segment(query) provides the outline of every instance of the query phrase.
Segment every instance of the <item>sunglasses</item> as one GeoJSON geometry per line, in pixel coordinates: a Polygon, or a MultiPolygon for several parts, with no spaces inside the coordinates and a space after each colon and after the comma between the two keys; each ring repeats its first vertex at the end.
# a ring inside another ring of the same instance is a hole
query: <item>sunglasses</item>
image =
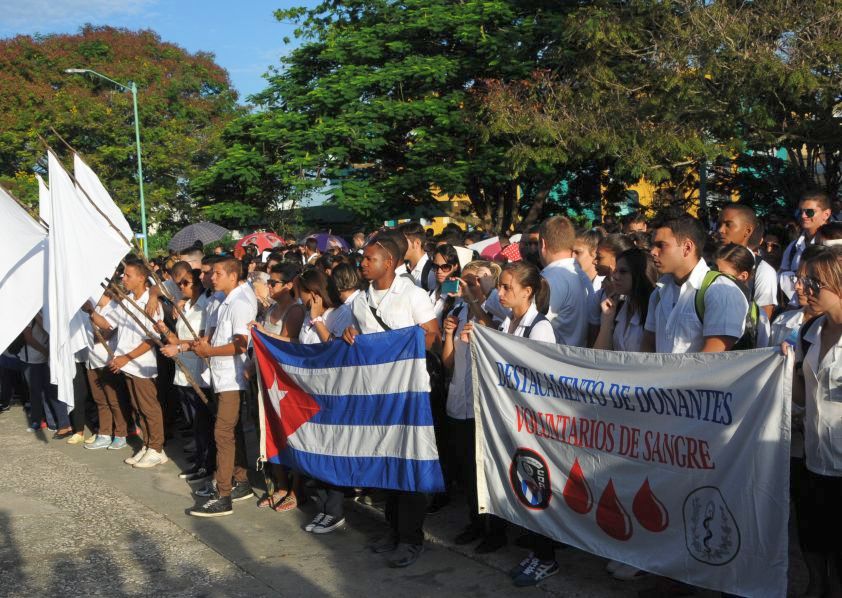
{"type": "Polygon", "coordinates": [[[271,280],[267,281],[268,286],[273,287],[277,286],[278,285],[283,285],[288,283],[288,281],[269,279],[271,280]]]}
{"type": "Polygon", "coordinates": [[[178,286],[183,288],[186,287],[192,286],[192,284],[193,284],[191,280],[182,280],[182,281],[178,283],[178,286]]]}
{"type": "Polygon", "coordinates": [[[808,217],[808,218],[812,218],[816,215],[816,210],[814,209],[801,209],[800,211],[802,215],[804,215],[808,217]]]}
{"type": "Polygon", "coordinates": [[[433,263],[431,266],[432,271],[436,272],[441,271],[445,272],[445,273],[449,272],[453,270],[455,266],[450,264],[445,264],[441,265],[433,263]]]}
{"type": "Polygon", "coordinates": [[[792,279],[793,284],[800,284],[806,293],[816,296],[819,294],[822,288],[827,288],[827,286],[811,276],[793,276],[792,279]]]}

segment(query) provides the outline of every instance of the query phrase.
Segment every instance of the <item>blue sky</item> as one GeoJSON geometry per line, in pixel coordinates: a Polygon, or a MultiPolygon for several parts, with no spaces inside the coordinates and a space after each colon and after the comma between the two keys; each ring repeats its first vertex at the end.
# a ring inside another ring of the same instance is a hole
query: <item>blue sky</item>
{"type": "Polygon", "coordinates": [[[273,14],[276,9],[302,5],[313,6],[318,0],[250,0],[239,2],[228,0],[0,0],[0,39],[21,34],[75,33],[85,23],[156,31],[164,41],[173,42],[191,52],[204,51],[214,53],[218,64],[227,70],[242,102],[248,95],[263,89],[266,85],[262,75],[297,43],[292,34],[294,24],[277,22],[273,14]],[[290,37],[292,44],[283,43],[284,36],[290,37]]]}

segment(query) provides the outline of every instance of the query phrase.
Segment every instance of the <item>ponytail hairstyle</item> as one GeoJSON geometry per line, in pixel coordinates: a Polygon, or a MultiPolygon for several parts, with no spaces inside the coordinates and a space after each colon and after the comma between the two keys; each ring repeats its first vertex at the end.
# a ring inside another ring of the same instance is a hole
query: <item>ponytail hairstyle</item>
{"type": "Polygon", "coordinates": [[[541,276],[540,272],[536,266],[528,262],[521,261],[507,263],[502,269],[502,272],[509,272],[517,283],[523,287],[528,287],[532,289],[532,298],[538,311],[543,314],[547,313],[549,306],[549,287],[546,279],[541,276]]]}
{"type": "Polygon", "coordinates": [[[732,265],[738,273],[747,272],[751,275],[745,284],[737,280],[737,284],[741,286],[746,294],[748,290],[752,285],[756,263],[754,255],[747,248],[737,244],[731,243],[720,247],[716,250],[713,256],[715,261],[724,261],[732,265]]]}
{"type": "Polygon", "coordinates": [[[651,256],[647,251],[637,248],[633,248],[623,252],[616,258],[618,265],[620,260],[623,260],[629,269],[632,280],[632,286],[630,294],[627,300],[629,306],[628,310],[630,314],[637,314],[640,319],[641,324],[645,324],[646,317],[648,312],[649,299],[658,279],[658,274],[651,256]]]}

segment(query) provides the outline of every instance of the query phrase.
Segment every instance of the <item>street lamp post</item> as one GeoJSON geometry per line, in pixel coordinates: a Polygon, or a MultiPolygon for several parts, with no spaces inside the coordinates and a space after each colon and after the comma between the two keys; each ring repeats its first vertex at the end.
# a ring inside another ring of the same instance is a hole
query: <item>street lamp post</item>
{"type": "Polygon", "coordinates": [[[148,259],[148,249],[147,226],[144,193],[139,120],[137,97],[137,86],[133,81],[126,85],[118,82],[100,73],[90,69],[69,68],[63,72],[70,74],[84,74],[88,73],[94,75],[111,83],[123,91],[129,91],[132,95],[136,142],[137,166],[140,202],[141,220],[141,230],[143,238],[143,248],[144,254],[148,259]]]}

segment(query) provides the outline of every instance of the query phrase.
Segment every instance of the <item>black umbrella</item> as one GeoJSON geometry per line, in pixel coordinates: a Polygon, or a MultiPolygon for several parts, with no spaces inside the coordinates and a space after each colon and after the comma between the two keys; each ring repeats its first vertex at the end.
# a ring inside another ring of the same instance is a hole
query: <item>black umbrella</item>
{"type": "Polygon", "coordinates": [[[170,250],[177,252],[185,250],[189,248],[199,241],[203,244],[211,243],[221,239],[230,232],[228,229],[210,222],[201,222],[189,225],[181,230],[173,236],[168,246],[170,250]]]}

